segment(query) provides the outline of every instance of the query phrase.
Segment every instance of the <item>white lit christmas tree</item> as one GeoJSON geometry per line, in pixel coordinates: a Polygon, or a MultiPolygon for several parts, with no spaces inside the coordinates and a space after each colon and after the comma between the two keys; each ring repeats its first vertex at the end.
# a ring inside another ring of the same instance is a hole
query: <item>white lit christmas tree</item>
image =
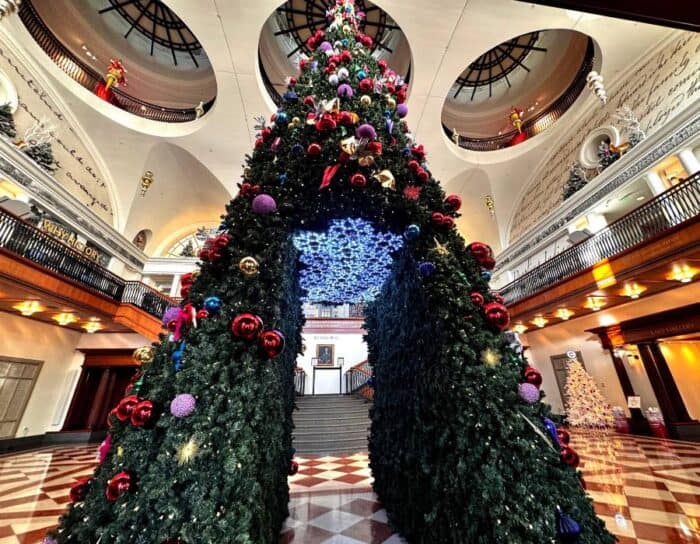
{"type": "Polygon", "coordinates": [[[567,362],[568,372],[565,386],[567,419],[569,424],[574,427],[612,427],[613,421],[611,407],[600,392],[592,377],[587,373],[582,364],[573,356],[567,362]]]}

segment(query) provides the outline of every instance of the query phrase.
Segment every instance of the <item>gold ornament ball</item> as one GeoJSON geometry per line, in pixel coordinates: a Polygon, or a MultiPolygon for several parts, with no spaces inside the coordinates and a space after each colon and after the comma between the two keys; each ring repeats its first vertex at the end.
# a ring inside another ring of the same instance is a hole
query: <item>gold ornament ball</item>
{"type": "Polygon", "coordinates": [[[153,362],[155,355],[155,349],[151,346],[143,346],[136,349],[132,356],[135,361],[141,365],[145,364],[149,364],[153,362]]]}
{"type": "Polygon", "coordinates": [[[362,95],[360,99],[360,102],[363,107],[368,107],[372,104],[372,100],[370,96],[368,95],[362,95]]]}
{"type": "Polygon", "coordinates": [[[248,256],[240,260],[239,264],[239,268],[244,275],[249,276],[256,276],[259,272],[259,263],[252,257],[248,256]]]}
{"type": "Polygon", "coordinates": [[[394,98],[389,96],[386,101],[387,107],[388,109],[393,110],[396,108],[396,102],[394,98]]]}
{"type": "Polygon", "coordinates": [[[354,32],[351,26],[349,25],[344,25],[342,28],[343,33],[348,36],[351,36],[354,32]]]}

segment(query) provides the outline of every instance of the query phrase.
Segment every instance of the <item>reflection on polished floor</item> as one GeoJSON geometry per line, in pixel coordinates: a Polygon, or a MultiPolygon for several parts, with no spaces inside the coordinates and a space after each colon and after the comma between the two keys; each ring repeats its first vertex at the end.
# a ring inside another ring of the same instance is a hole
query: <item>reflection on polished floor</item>
{"type": "MultiPolygon", "coordinates": [[[[572,444],[582,457],[581,468],[598,513],[623,544],[682,543],[700,543],[700,445],[611,434],[573,433],[572,444]]],[[[290,479],[291,494],[290,515],[282,532],[281,543],[321,543],[325,544],[398,543],[402,540],[392,533],[387,523],[386,514],[371,491],[371,479],[365,454],[299,460],[301,470],[290,479]]],[[[39,543],[47,529],[53,526],[68,501],[67,490],[73,481],[90,473],[96,461],[96,445],[55,447],[0,457],[0,544],[39,543]]]]}

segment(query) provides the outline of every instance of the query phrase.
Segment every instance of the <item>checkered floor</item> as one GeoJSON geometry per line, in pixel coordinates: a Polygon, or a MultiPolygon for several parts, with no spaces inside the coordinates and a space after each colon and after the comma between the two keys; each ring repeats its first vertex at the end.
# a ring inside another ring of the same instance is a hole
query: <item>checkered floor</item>
{"type": "MultiPolygon", "coordinates": [[[[622,544],[700,543],[700,445],[621,435],[573,432],[572,444],[582,457],[581,467],[597,512],[622,544]]],[[[372,481],[365,453],[344,457],[299,458],[300,471],[290,479],[290,514],[279,541],[284,544],[395,544],[403,541],[392,533],[386,522],[386,514],[369,487],[372,481]]],[[[67,490],[73,481],[91,472],[96,460],[96,446],[72,446],[51,448],[0,457],[0,544],[39,543],[48,528],[52,527],[68,501],[67,490]]]]}

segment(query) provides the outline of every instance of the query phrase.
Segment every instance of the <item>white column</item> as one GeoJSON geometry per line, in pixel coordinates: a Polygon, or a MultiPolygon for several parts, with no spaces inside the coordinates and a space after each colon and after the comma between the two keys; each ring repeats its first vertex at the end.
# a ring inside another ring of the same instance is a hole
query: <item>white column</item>
{"type": "Polygon", "coordinates": [[[653,195],[656,196],[661,193],[665,191],[667,188],[664,182],[660,176],[655,172],[651,171],[646,174],[646,180],[649,187],[653,195]]]}
{"type": "Polygon", "coordinates": [[[170,297],[176,297],[179,293],[181,274],[175,274],[173,277],[169,294],[170,297]]]}
{"type": "Polygon", "coordinates": [[[692,148],[687,148],[682,150],[677,154],[682,164],[688,175],[691,175],[695,173],[700,171],[700,162],[694,152],[692,148]]]}

